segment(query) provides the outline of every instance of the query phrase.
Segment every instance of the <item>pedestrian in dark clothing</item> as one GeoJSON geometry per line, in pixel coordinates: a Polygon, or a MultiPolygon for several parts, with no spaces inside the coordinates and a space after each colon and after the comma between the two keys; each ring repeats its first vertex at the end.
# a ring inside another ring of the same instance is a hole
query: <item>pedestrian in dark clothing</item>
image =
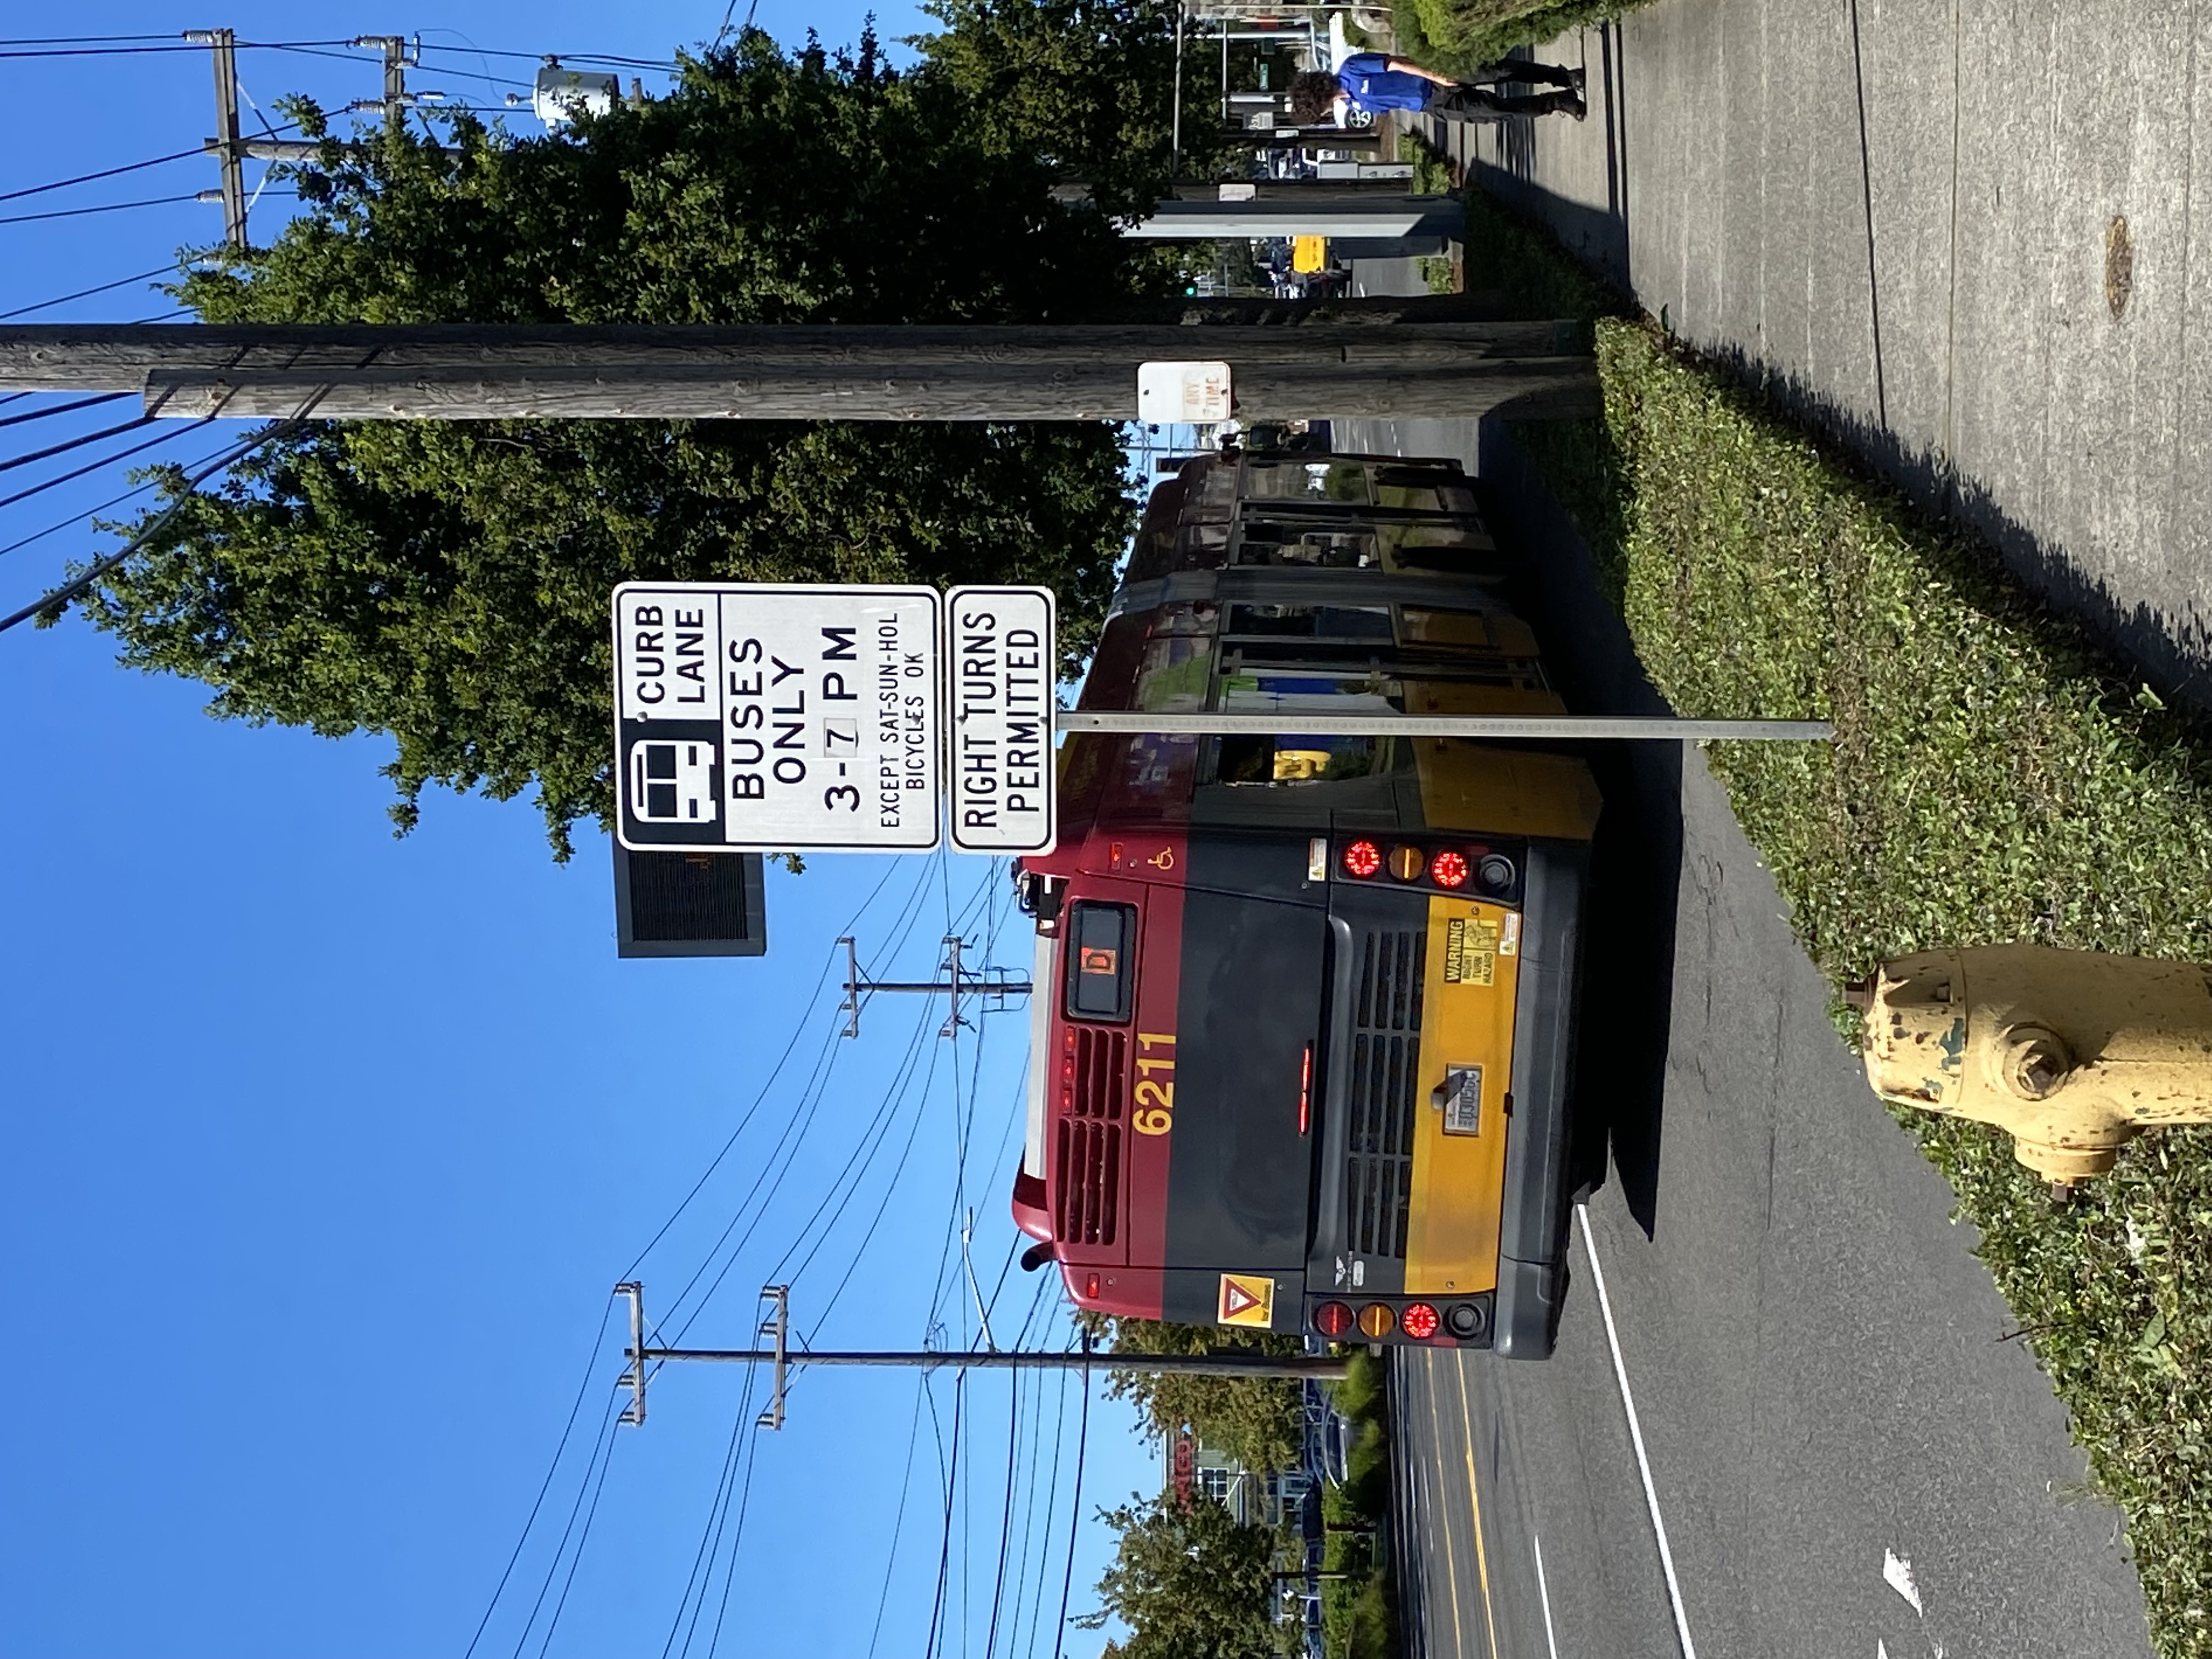
{"type": "Polygon", "coordinates": [[[1421,113],[1448,120],[1494,120],[1510,116],[1565,112],[1584,119],[1584,70],[1504,58],[1481,66],[1465,82],[1425,69],[1405,59],[1371,52],[1347,55],[1334,74],[1310,70],[1291,82],[1290,101],[1291,117],[1302,126],[1319,124],[1340,108],[1357,109],[1378,116],[1391,109],[1421,113]],[[1491,89],[1510,81],[1559,88],[1528,96],[1510,96],[1491,89]]]}

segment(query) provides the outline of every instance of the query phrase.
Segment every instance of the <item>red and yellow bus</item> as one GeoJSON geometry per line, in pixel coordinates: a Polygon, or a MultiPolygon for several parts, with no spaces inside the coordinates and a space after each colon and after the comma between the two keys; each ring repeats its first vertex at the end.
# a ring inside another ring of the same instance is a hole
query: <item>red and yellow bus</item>
{"type": "Polygon", "coordinates": [[[1154,492],[1078,706],[1091,709],[1268,712],[1283,721],[1274,738],[1070,735],[1060,749],[1061,839],[1053,854],[1024,860],[1018,876],[1038,931],[1027,1137],[1012,1202],[1035,1267],[1054,1260],[1077,1304],[1108,1313],[1371,1342],[1488,1347],[1519,1358],[1548,1355],[1564,1292],[1578,946],[1598,790],[1573,755],[1455,739],[1299,736],[1301,713],[1559,713],[1530,629],[1509,606],[1513,578],[1456,464],[1346,455],[1255,453],[1194,460],[1154,492]]]}

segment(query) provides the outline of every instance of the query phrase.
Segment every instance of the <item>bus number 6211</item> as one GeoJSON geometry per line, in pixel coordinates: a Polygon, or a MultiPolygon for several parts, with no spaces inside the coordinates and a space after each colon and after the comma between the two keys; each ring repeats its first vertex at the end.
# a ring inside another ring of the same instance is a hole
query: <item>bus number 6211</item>
{"type": "Polygon", "coordinates": [[[1171,1130],[1174,1098],[1175,1035],[1139,1032],[1138,1037],[1139,1054],[1135,1063],[1140,1077],[1133,1092],[1136,1109],[1132,1114],[1131,1125],[1138,1133],[1155,1136],[1166,1134],[1171,1130]],[[1164,1055],[1154,1056],[1149,1052],[1156,1048],[1166,1049],[1164,1055]]]}

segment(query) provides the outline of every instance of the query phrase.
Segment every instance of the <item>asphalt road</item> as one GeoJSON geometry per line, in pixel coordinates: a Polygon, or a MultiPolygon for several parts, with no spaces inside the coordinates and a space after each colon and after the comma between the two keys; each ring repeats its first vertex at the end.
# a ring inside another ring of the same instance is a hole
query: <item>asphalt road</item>
{"type": "MultiPolygon", "coordinates": [[[[1395,1367],[1403,1591],[1419,1652],[1444,1656],[1745,1656],[1747,1659],[2148,1655],[2142,1598],[2115,1509],[2092,1496],[2061,1405],[2020,1340],[1941,1179],[1879,1105],[1828,1021],[1828,988],[1793,942],[1778,895],[1697,755],[1647,744],[1598,757],[1608,803],[1596,861],[1580,1089],[1611,1116],[1607,1176],[1574,1228],[1571,1286],[1555,1357],[1541,1365],[1425,1354],[1395,1367]]],[[[1490,433],[1480,457],[1498,533],[1546,550],[1529,603],[1570,702],[1595,713],[1661,709],[1556,506],[1534,493],[1501,433],[1490,433]]],[[[1470,455],[1472,428],[1339,423],[1340,447],[1470,455]]]]}

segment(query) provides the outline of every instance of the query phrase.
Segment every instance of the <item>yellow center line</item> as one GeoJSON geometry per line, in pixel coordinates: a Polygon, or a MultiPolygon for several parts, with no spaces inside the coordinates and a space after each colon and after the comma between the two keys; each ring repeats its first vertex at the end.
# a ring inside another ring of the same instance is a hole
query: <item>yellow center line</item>
{"type": "Polygon", "coordinates": [[[1480,1494],[1473,1449],[1474,1433],[1470,1400],[1467,1389],[1464,1358],[1460,1358],[1456,1369],[1467,1435],[1464,1444],[1473,1511],[1478,1569],[1487,1625],[1491,1659],[1498,1659],[1498,1650],[1490,1583],[1487,1571],[1480,1494]]]}
{"type": "MultiPolygon", "coordinates": [[[[1462,1656],[1467,1651],[1460,1621],[1455,1556],[1450,1547],[1449,1518],[1439,1504],[1439,1521],[1450,1594],[1449,1603],[1451,1610],[1455,1637],[1454,1653],[1462,1656]]],[[[1431,1358],[1428,1367],[1427,1392],[1436,1443],[1440,1446],[1443,1439],[1443,1425],[1438,1410],[1435,1382],[1435,1361],[1431,1358]]]]}

